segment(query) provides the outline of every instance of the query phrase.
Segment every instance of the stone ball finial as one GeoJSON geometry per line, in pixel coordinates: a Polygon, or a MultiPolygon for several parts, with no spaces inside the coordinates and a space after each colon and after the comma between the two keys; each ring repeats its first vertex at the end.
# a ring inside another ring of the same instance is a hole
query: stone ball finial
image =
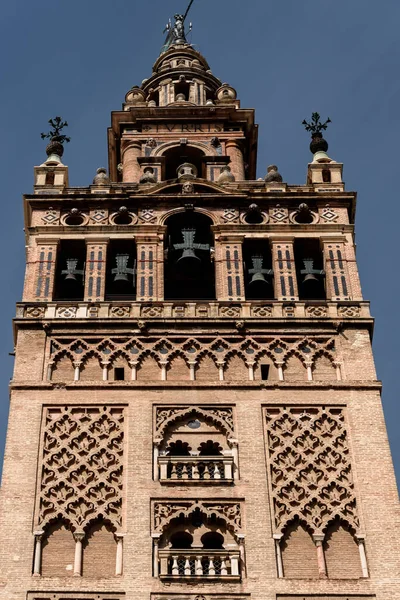
{"type": "Polygon", "coordinates": [[[228,166],[224,166],[221,170],[221,172],[217,180],[217,183],[220,184],[232,182],[236,181],[235,180],[235,178],[231,171],[231,168],[228,166]]]}
{"type": "Polygon", "coordinates": [[[196,166],[190,163],[184,163],[178,167],[177,171],[177,175],[179,180],[188,180],[197,178],[198,174],[198,172],[196,166]]]}
{"type": "Polygon", "coordinates": [[[267,174],[263,180],[267,183],[276,182],[280,183],[284,180],[278,170],[278,167],[275,165],[269,165],[267,169],[267,174]]]}
{"type": "Polygon", "coordinates": [[[93,180],[93,184],[96,185],[106,185],[110,183],[109,176],[108,178],[106,168],[102,167],[97,169],[96,174],[93,180]]]}
{"type": "Polygon", "coordinates": [[[326,153],[328,150],[328,143],[323,136],[321,132],[316,132],[312,134],[312,139],[310,143],[310,150],[314,155],[318,152],[322,152],[326,153]]]}
{"type": "Polygon", "coordinates": [[[139,181],[139,183],[156,183],[157,181],[154,173],[154,169],[151,167],[144,167],[144,172],[139,181]]]}

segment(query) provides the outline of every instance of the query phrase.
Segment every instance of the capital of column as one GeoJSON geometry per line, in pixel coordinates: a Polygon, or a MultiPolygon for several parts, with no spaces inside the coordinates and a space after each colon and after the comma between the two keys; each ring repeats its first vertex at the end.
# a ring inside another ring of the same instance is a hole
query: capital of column
{"type": "Polygon", "coordinates": [[[77,542],[82,542],[85,538],[85,532],[81,531],[83,532],[75,532],[73,533],[73,537],[76,543],[77,542]]]}
{"type": "Polygon", "coordinates": [[[133,150],[141,151],[142,146],[142,142],[138,140],[132,140],[122,139],[121,145],[122,157],[126,151],[130,149],[135,149],[133,150]]]}
{"type": "Polygon", "coordinates": [[[34,531],[33,534],[34,538],[38,541],[41,541],[44,534],[45,533],[44,530],[37,530],[39,531],[34,531]]]}

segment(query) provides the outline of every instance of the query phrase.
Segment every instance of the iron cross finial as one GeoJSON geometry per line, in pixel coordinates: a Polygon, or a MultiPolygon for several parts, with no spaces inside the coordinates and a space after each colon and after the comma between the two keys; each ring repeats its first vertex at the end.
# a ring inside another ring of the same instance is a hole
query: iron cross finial
{"type": "Polygon", "coordinates": [[[303,120],[302,125],[304,125],[305,129],[313,134],[319,133],[323,130],[326,130],[328,125],[331,121],[329,117],[323,124],[320,120],[320,114],[317,112],[312,113],[311,122],[307,122],[306,120],[303,120]]]}

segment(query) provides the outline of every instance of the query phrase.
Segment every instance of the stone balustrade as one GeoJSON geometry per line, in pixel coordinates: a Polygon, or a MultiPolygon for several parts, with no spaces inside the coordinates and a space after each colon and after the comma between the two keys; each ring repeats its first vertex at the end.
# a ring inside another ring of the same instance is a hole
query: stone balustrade
{"type": "Polygon", "coordinates": [[[160,579],[190,579],[188,578],[215,579],[233,581],[240,581],[240,555],[239,550],[208,550],[200,549],[176,550],[159,550],[160,570],[160,579]]]}
{"type": "Polygon", "coordinates": [[[158,461],[160,472],[160,481],[167,483],[183,482],[186,484],[207,483],[214,484],[229,483],[233,482],[233,456],[218,456],[214,457],[210,456],[159,456],[158,461]]]}
{"type": "Polygon", "coordinates": [[[252,301],[236,302],[200,301],[196,302],[177,301],[148,303],[134,302],[101,302],[97,303],[79,302],[17,303],[17,309],[16,318],[43,319],[137,319],[147,321],[158,319],[199,319],[204,318],[245,320],[286,319],[333,319],[338,320],[363,318],[370,319],[369,302],[344,301],[340,302],[322,301],[307,302],[303,301],[290,302],[274,301],[252,301]]]}

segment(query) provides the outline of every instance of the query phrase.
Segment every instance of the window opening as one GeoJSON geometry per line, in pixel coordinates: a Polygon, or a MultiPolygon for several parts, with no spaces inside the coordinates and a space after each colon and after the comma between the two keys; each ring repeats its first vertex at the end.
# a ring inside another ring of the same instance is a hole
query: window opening
{"type": "Polygon", "coordinates": [[[165,300],[183,300],[215,299],[215,280],[214,265],[211,259],[211,249],[213,241],[210,225],[212,220],[202,214],[191,211],[172,216],[167,222],[167,232],[165,253],[166,257],[165,272],[165,300]]]}
{"type": "Polygon", "coordinates": [[[53,171],[49,171],[46,173],[45,184],[48,185],[54,185],[55,179],[55,172],[53,171]]]}
{"type": "Polygon", "coordinates": [[[105,296],[106,300],[134,300],[136,297],[136,251],[134,242],[131,240],[111,240],[107,252],[106,290],[105,296]]]}
{"type": "Polygon", "coordinates": [[[308,238],[306,239],[295,239],[294,249],[299,294],[299,298],[306,300],[318,300],[326,298],[325,285],[324,279],[325,273],[323,269],[323,257],[320,245],[319,239],[314,239],[308,238]]]}
{"type": "Polygon", "coordinates": [[[268,380],[269,375],[270,365],[266,364],[261,364],[260,366],[261,376],[261,380],[268,380]]]}
{"type": "Polygon", "coordinates": [[[122,367],[116,367],[114,370],[114,380],[117,381],[124,381],[125,379],[125,369],[122,367]]]}
{"type": "Polygon", "coordinates": [[[86,248],[84,240],[61,240],[58,251],[57,260],[54,297],[58,300],[74,300],[78,301],[83,300],[84,294],[84,277],[86,253],[86,248]]]}
{"type": "Polygon", "coordinates": [[[273,271],[272,268],[272,256],[268,240],[245,240],[243,247],[243,253],[245,277],[245,283],[246,299],[274,299],[273,271]]]}
{"type": "Polygon", "coordinates": [[[181,144],[170,149],[164,153],[166,161],[166,167],[165,176],[166,180],[175,179],[177,178],[177,171],[178,167],[185,163],[193,164],[196,167],[199,177],[204,177],[205,173],[203,167],[203,163],[202,158],[204,157],[204,153],[199,149],[186,144],[181,144]]]}
{"type": "Polygon", "coordinates": [[[324,183],[331,183],[331,174],[330,170],[326,169],[325,168],[322,172],[322,178],[324,183]]]}

